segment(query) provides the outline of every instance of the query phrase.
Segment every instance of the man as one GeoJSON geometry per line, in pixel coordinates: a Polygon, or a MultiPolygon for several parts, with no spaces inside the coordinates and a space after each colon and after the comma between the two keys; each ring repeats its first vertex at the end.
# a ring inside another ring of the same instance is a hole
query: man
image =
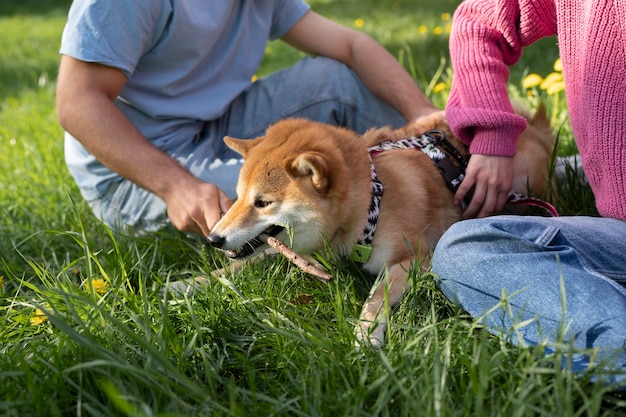
{"type": "Polygon", "coordinates": [[[112,227],[141,232],[158,229],[169,221],[179,230],[207,235],[222,213],[230,208],[241,161],[221,142],[224,135],[246,138],[261,136],[267,126],[284,117],[301,117],[344,126],[361,132],[371,127],[383,125],[398,126],[436,110],[415,84],[411,77],[386,50],[366,35],[339,25],[315,13],[301,0],[212,1],[194,0],[175,2],[164,0],[75,0],[71,7],[61,46],[62,55],[57,88],[58,117],[66,133],[66,162],[83,195],[99,218],[112,227]],[[267,40],[279,38],[299,49],[320,57],[303,59],[293,66],[252,83],[251,79],[261,62],[267,40]]]}

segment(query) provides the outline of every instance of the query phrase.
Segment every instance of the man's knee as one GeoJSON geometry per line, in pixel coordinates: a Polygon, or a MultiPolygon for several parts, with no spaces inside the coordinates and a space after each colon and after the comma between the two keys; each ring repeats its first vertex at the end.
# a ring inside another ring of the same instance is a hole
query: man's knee
{"type": "Polygon", "coordinates": [[[126,180],[112,186],[104,196],[88,203],[94,214],[98,219],[113,230],[126,233],[139,234],[156,231],[166,226],[169,222],[166,211],[165,203],[157,196],[126,180]]]}

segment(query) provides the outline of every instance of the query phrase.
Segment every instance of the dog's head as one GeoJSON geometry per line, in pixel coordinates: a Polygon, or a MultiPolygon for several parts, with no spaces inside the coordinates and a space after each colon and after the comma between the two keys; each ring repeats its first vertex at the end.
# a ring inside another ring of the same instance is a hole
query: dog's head
{"type": "Polygon", "coordinates": [[[226,214],[215,226],[208,237],[209,243],[222,250],[231,258],[239,259],[250,257],[265,243],[258,237],[265,234],[279,237],[302,254],[322,247],[329,219],[332,215],[332,195],[341,194],[341,184],[337,183],[336,178],[346,177],[345,167],[338,160],[332,146],[337,135],[354,135],[345,130],[300,119],[286,119],[268,128],[265,136],[250,140],[244,140],[228,137],[224,139],[228,146],[242,155],[244,160],[237,187],[238,198],[226,214]]]}

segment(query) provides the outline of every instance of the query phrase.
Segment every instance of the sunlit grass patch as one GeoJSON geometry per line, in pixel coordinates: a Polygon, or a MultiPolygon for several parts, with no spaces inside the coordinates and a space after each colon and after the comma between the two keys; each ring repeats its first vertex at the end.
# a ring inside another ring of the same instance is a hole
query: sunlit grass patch
{"type": "MultiPolygon", "coordinates": [[[[117,235],[93,218],[64,165],[62,132],[56,120],[54,91],[61,29],[70,0],[5,0],[0,8],[0,71],[0,253],[0,415],[15,416],[118,415],[157,416],[320,416],[570,415],[613,416],[624,410],[624,400],[554,365],[536,350],[516,348],[490,335],[444,297],[429,274],[415,268],[410,272],[412,288],[389,324],[389,343],[382,351],[355,350],[354,326],[373,279],[352,263],[338,260],[328,263],[336,279],[327,285],[310,278],[281,258],[243,267],[241,272],[209,280],[208,286],[191,297],[175,298],[164,289],[166,282],[207,275],[227,263],[223,256],[196,240],[170,229],[146,237],[117,235]]],[[[445,106],[452,76],[446,47],[455,0],[390,0],[313,0],[312,8],[339,22],[372,35],[397,57],[439,107],[445,106]]],[[[548,103],[563,141],[571,140],[571,133],[559,124],[567,115],[561,92],[550,94],[539,85],[553,69],[556,47],[550,40],[524,55],[521,63],[511,70],[510,92],[533,107],[541,99],[548,103]],[[525,76],[535,72],[540,80],[531,86],[525,76]]],[[[290,64],[304,55],[276,41],[269,44],[258,77],[290,64]]],[[[589,196],[577,188],[573,197],[589,201],[589,196]]]]}

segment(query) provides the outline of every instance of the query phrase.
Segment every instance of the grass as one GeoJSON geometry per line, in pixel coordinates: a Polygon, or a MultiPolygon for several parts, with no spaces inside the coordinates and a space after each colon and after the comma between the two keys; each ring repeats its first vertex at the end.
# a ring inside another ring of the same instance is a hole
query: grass
{"type": "MultiPolygon", "coordinates": [[[[625,414],[626,400],[603,386],[589,383],[589,374],[575,377],[560,364],[560,353],[544,359],[536,349],[518,349],[487,333],[443,297],[428,274],[412,273],[413,288],[390,323],[388,344],[383,350],[358,352],[354,348],[353,327],[372,280],[353,265],[339,260],[332,267],[337,280],[327,285],[308,278],[281,259],[247,267],[238,275],[212,281],[210,289],[190,299],[173,300],[160,293],[165,282],[203,274],[223,264],[223,258],[197,241],[169,229],[148,237],[116,236],[93,218],[63,164],[62,132],[55,118],[54,99],[58,43],[70,0],[4,0],[0,6],[0,126],[0,300],[0,416],[126,415],[131,416],[291,415],[296,416],[476,416],[612,416],[625,414]]],[[[436,0],[378,2],[374,0],[329,1],[312,1],[313,8],[345,24],[369,32],[402,61],[437,104],[444,105],[450,73],[446,50],[445,17],[459,2],[436,0]]],[[[571,139],[562,102],[540,90],[522,90],[521,79],[531,70],[546,76],[557,56],[553,39],[525,53],[523,61],[511,71],[511,92],[533,105],[537,96],[547,101],[554,120],[563,120],[561,153],[570,153],[571,139]]],[[[271,43],[259,74],[290,64],[301,55],[277,43],[271,43]]],[[[584,214],[594,210],[588,188],[571,190],[559,205],[562,212],[584,214]]]]}

